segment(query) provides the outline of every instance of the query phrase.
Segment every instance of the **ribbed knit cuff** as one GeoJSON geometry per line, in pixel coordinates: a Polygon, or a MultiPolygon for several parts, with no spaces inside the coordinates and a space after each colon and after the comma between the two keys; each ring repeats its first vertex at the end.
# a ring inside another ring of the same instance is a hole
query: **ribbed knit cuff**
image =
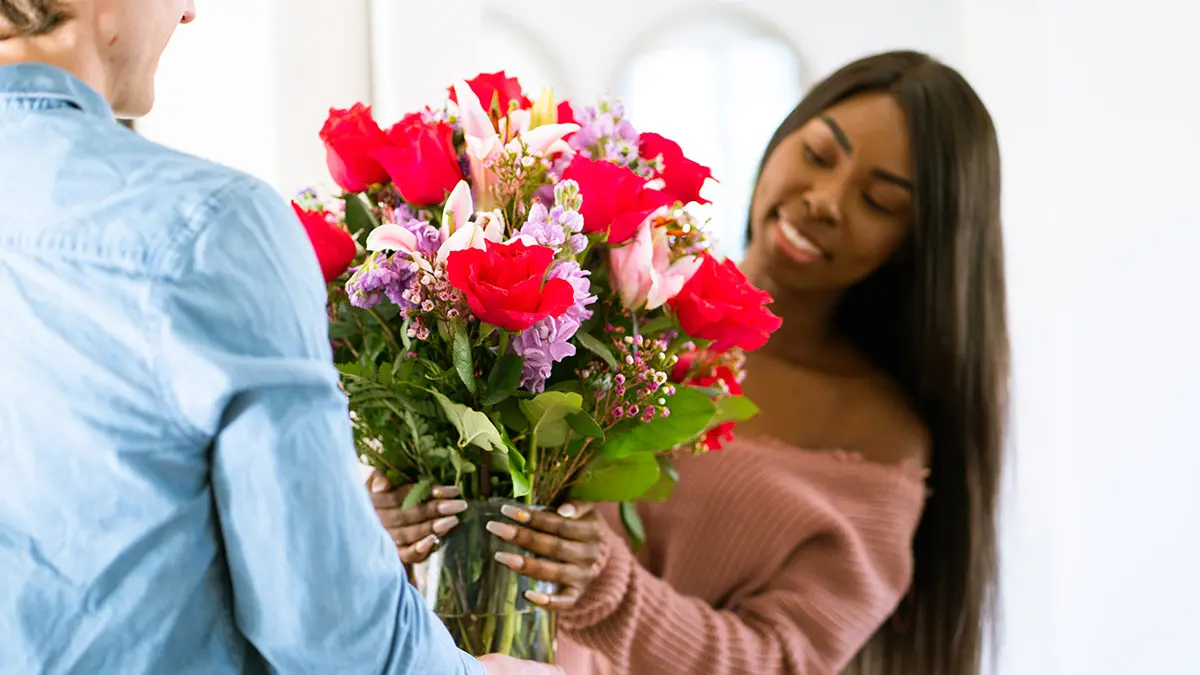
{"type": "Polygon", "coordinates": [[[602,553],[598,564],[599,574],[589,585],[575,606],[558,612],[558,625],[568,631],[577,631],[593,627],[606,619],[614,613],[625,599],[630,587],[632,576],[636,571],[637,563],[626,541],[618,534],[607,528],[602,544],[602,553]]]}

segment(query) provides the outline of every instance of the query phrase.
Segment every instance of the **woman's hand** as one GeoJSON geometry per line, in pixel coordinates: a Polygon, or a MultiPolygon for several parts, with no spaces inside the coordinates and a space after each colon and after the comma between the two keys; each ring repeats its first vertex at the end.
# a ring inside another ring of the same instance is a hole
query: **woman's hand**
{"type": "Polygon", "coordinates": [[[522,661],[507,656],[493,654],[481,657],[477,660],[482,664],[487,675],[564,675],[564,671],[559,667],[522,661]]]}
{"type": "Polygon", "coordinates": [[[460,523],[456,515],[467,510],[468,506],[465,501],[452,499],[459,496],[458,488],[437,486],[432,489],[432,499],[409,509],[402,508],[402,504],[412,485],[393,487],[387,479],[384,472],[376,469],[367,482],[377,515],[395,543],[402,562],[407,565],[423,562],[451,529],[460,523]]]}
{"type": "Polygon", "coordinates": [[[560,507],[557,513],[531,510],[509,505],[502,507],[502,514],[524,526],[519,526],[497,521],[487,522],[486,529],[501,539],[547,559],[539,559],[498,552],[494,559],[515,571],[532,578],[560,584],[560,594],[548,595],[533,591],[525,592],[526,599],[539,606],[561,609],[575,605],[588,585],[598,573],[597,564],[601,555],[601,544],[605,526],[592,504],[572,502],[560,507]]]}

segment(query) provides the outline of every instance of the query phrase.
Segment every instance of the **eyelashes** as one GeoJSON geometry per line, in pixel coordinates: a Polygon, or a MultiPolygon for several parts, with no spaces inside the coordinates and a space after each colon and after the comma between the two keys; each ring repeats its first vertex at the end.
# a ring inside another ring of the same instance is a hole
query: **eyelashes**
{"type": "MultiPolygon", "coordinates": [[[[811,165],[817,168],[824,169],[829,169],[833,168],[834,162],[827,159],[813,149],[811,145],[805,143],[803,147],[803,154],[806,161],[811,165]]],[[[864,192],[862,196],[862,200],[867,207],[872,210],[882,214],[893,214],[892,210],[885,207],[864,192]]]]}
{"type": "Polygon", "coordinates": [[[803,147],[804,157],[809,163],[820,168],[832,168],[833,162],[826,159],[816,152],[811,146],[806,143],[803,147]]]}

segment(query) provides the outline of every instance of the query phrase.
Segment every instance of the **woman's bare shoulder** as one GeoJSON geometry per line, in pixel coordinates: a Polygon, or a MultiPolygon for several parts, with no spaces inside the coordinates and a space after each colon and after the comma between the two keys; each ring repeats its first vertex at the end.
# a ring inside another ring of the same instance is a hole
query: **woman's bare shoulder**
{"type": "Polygon", "coordinates": [[[932,442],[929,428],[900,388],[889,377],[879,374],[864,379],[858,388],[853,413],[849,417],[854,429],[849,431],[850,437],[849,444],[866,459],[883,464],[893,465],[918,463],[922,467],[929,466],[932,442]]]}

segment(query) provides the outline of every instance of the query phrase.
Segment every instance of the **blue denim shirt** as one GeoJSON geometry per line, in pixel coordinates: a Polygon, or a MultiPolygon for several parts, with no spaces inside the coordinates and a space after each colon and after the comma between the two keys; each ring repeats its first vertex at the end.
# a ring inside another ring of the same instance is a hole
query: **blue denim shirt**
{"type": "Polygon", "coordinates": [[[312,249],[290,208],[263,183],[232,170],[165,149],[117,125],[107,101],[74,77],[46,65],[0,66],[0,673],[89,675],[293,673],[483,674],[480,664],[459,651],[405,577],[393,545],[377,520],[356,467],[345,400],[339,391],[326,334],[324,288],[312,249]]]}

